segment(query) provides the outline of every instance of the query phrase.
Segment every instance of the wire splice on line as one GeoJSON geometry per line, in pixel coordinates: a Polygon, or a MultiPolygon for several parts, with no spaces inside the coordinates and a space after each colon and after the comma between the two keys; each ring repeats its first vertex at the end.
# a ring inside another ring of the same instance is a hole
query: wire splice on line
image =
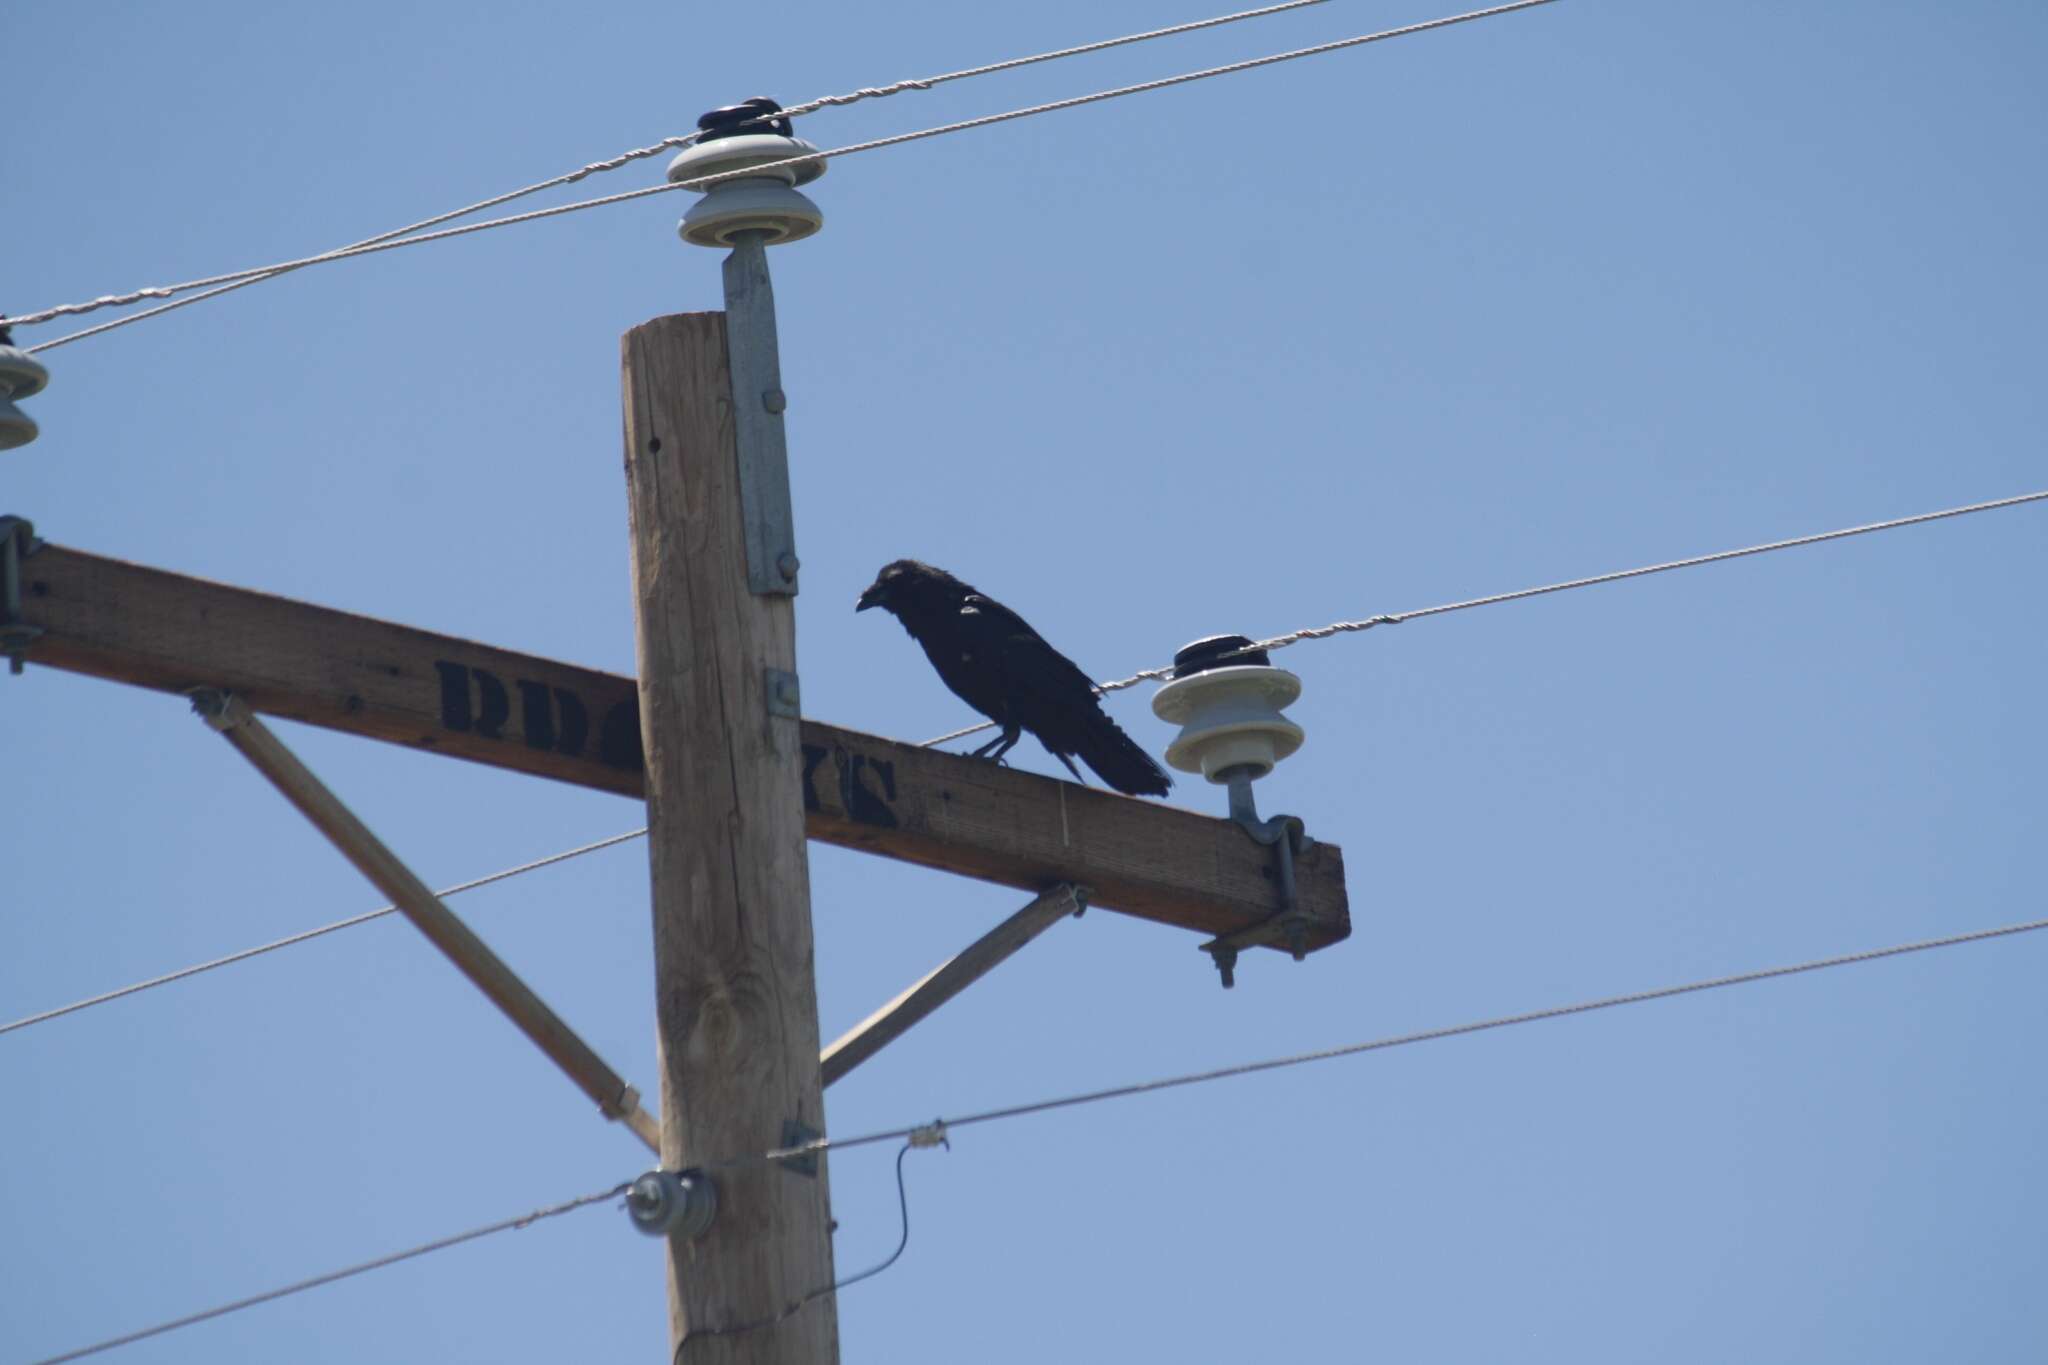
{"type": "MultiPolygon", "coordinates": [[[[270,277],[311,266],[553,217],[684,189],[699,190],[734,178],[755,177],[804,163],[835,158],[1167,88],[1551,4],[1557,0],[1514,0],[1505,4],[1168,77],[810,153],[763,165],[596,198],[424,234],[370,240],[350,247],[162,288],[175,292],[208,284],[270,277]]],[[[24,349],[31,354],[52,349],[164,310],[149,310],[24,349]]],[[[69,305],[12,319],[18,324],[57,315],[79,306],[69,305]]],[[[772,117],[786,117],[791,111],[784,110],[772,117]]]]}
{"type": "Polygon", "coordinates": [[[624,1182],[614,1187],[471,1230],[300,1281],[173,1320],[39,1360],[32,1365],[59,1365],[272,1301],[501,1232],[521,1229],[541,1220],[552,1218],[623,1195],[632,1182],[624,1182]]]}
{"type": "MultiPolygon", "coordinates": [[[[2033,932],[2048,928],[2048,918],[2020,923],[1630,993],[1319,1050],[1119,1086],[1069,1096],[994,1109],[939,1121],[946,1129],[1025,1116],[1417,1044],[1772,979],[2033,932]]],[[[704,1164],[705,1170],[754,1165],[897,1140],[910,1141],[935,1125],[927,1122],[843,1139],[822,1138],[748,1157],[704,1164]]]]}
{"type": "MultiPolygon", "coordinates": [[[[1252,643],[1225,657],[1275,650],[1307,640],[1315,640],[1477,607],[1502,603],[1675,570],[1909,526],[2048,499],[2048,489],[2015,496],[1655,564],[1413,610],[1307,628],[1252,643]]],[[[1146,681],[1164,681],[1173,677],[1173,666],[1167,665],[1095,685],[1099,695],[1125,689],[1146,681]]],[[[987,721],[924,741],[920,747],[930,747],[995,727],[987,721]]]]}
{"type": "MultiPolygon", "coordinates": [[[[290,946],[396,913],[398,907],[389,904],[363,913],[67,1004],[1,1024],[1,1035],[290,946]]],[[[647,834],[645,826],[457,884],[434,893],[444,897],[472,890],[617,845],[647,834]]]]}

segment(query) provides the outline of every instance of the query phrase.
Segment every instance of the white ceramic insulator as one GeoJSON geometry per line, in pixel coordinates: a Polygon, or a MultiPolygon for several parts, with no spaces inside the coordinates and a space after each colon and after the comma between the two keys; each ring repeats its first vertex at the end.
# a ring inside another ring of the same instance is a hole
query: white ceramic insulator
{"type": "MultiPolygon", "coordinates": [[[[687,243],[712,247],[728,247],[739,232],[765,232],[767,246],[798,240],[816,233],[824,223],[821,209],[795,187],[816,179],[827,169],[823,160],[808,160],[766,171],[761,176],[741,176],[706,187],[703,198],[688,210],[679,225],[679,233],[687,243]]],[[[802,139],[772,134],[749,134],[712,140],[686,149],[669,164],[666,178],[672,183],[769,165],[818,151],[816,146],[802,139]]]]}
{"type": "Polygon", "coordinates": [[[47,383],[48,373],[45,367],[24,351],[0,344],[0,450],[8,450],[28,443],[36,438],[39,429],[33,418],[13,404],[14,399],[29,397],[41,391],[47,383]]]}
{"type": "Polygon", "coordinates": [[[1304,730],[1280,714],[1300,696],[1301,680],[1290,672],[1262,664],[1211,669],[1166,683],[1152,698],[1155,715],[1183,728],[1166,749],[1166,761],[1177,770],[1200,773],[1209,781],[1222,784],[1229,769],[1248,768],[1250,778],[1262,778],[1303,744],[1304,730]]]}

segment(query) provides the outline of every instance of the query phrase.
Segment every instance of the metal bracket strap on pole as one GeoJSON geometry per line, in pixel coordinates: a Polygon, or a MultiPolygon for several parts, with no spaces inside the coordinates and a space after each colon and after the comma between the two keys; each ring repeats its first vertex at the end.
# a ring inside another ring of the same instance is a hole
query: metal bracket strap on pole
{"type": "Polygon", "coordinates": [[[734,423],[740,497],[749,588],[755,594],[797,594],[799,562],[795,552],[792,501],[783,415],[787,400],[781,385],[773,290],[765,253],[764,232],[737,232],[723,266],[728,358],[734,402],[734,423]]]}
{"type": "Polygon", "coordinates": [[[459,969],[611,1119],[622,1123],[659,1156],[660,1126],[641,1106],[639,1092],[625,1082],[406,866],[257,718],[244,701],[219,688],[195,688],[188,693],[195,711],[253,765],[459,969]]]}
{"type": "Polygon", "coordinates": [[[22,594],[22,561],[40,547],[41,543],[35,536],[32,524],[26,518],[0,515],[0,652],[8,659],[10,672],[17,675],[23,672],[25,655],[29,647],[43,632],[23,619],[22,594]]]}
{"type": "Polygon", "coordinates": [[[1229,815],[1254,841],[1273,848],[1280,907],[1273,916],[1230,934],[1222,935],[1200,945],[1201,950],[1212,957],[1225,989],[1234,987],[1234,970],[1240,952],[1247,947],[1285,944],[1295,961],[1304,959],[1309,922],[1299,903],[1295,874],[1295,856],[1310,844],[1300,817],[1282,815],[1262,820],[1258,815],[1250,778],[1239,772],[1228,780],[1229,815]]]}

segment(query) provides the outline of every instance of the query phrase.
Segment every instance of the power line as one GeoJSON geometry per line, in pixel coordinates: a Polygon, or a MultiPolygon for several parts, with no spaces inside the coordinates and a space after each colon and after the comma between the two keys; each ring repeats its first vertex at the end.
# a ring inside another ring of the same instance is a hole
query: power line
{"type": "MultiPolygon", "coordinates": [[[[892,1141],[905,1142],[895,1163],[903,1230],[896,1251],[876,1266],[803,1296],[774,1317],[726,1328],[704,1329],[686,1334],[677,1351],[693,1336],[731,1335],[774,1324],[819,1298],[886,1270],[903,1253],[909,1230],[901,1161],[911,1148],[941,1143],[950,1129],[1060,1110],[1444,1039],[1778,978],[2028,933],[2048,928],[2048,918],[1829,957],[1482,1020],[1010,1106],[845,1138],[824,1138],[751,1156],[705,1163],[704,1169],[727,1169],[892,1141]]],[[[513,1230],[625,1194],[631,1181],[566,1202],[396,1252],[35,1362],[39,1365],[58,1365],[504,1231],[513,1230]]]]}
{"type": "Polygon", "coordinates": [[[2048,489],[1984,502],[1720,552],[1425,608],[1398,614],[1296,631],[1256,643],[1243,652],[1280,649],[1307,639],[1326,638],[1337,633],[1359,631],[1381,624],[1397,624],[1410,620],[1733,559],[1915,525],[2048,499],[2048,489]]]}
{"type": "Polygon", "coordinates": [[[7,319],[8,326],[33,325],[69,315],[81,315],[111,306],[123,306],[154,298],[168,298],[184,292],[226,282],[243,284],[282,273],[314,260],[398,238],[538,192],[582,180],[592,174],[608,171],[673,148],[682,149],[694,144],[700,133],[669,137],[647,147],[630,150],[612,158],[587,164],[576,170],[466,205],[380,234],[320,256],[252,270],[237,271],[165,286],[148,287],[78,303],[61,305],[7,319]]]}
{"type": "MultiPolygon", "coordinates": [[[[1,1035],[284,948],[395,913],[397,906],[388,905],[360,914],[64,1005],[0,1025],[1,1035]]],[[[614,846],[645,835],[648,831],[642,827],[493,873],[440,890],[435,894],[445,898],[614,846]]]]}
{"type": "MultiPolygon", "coordinates": [[[[1148,92],[1547,5],[1556,0],[1515,0],[1509,3],[1205,69],[800,155],[779,161],[420,234],[370,239],[347,248],[133,293],[135,298],[156,297],[214,285],[271,277],[315,265],[432,242],[685,189],[704,189],[727,180],[760,176],[779,170],[1148,92]]],[[[29,353],[42,352],[165,310],[157,308],[26,348],[29,353]]],[[[97,305],[66,305],[11,319],[11,325],[23,325],[97,305]]],[[[461,210],[433,221],[461,215],[461,210]]]]}
{"type": "MultiPolygon", "coordinates": [[[[1876,532],[2048,499],[2048,489],[2038,492],[1666,562],[1414,610],[1302,630],[1264,640],[1250,648],[1272,650],[1300,642],[1467,609],[1876,532]]],[[[0,1025],[1,1035],[360,924],[393,912],[389,905],[381,908],[6,1023],[0,1025]]],[[[451,887],[437,894],[456,894],[645,836],[644,826],[451,887]]],[[[1096,685],[1104,693],[1171,676],[1170,665],[1096,685]]],[[[993,727],[985,721],[923,742],[927,748],[993,727]]]]}
{"type": "Polygon", "coordinates": [[[1020,1117],[1444,1039],[1816,971],[2048,929],[2048,918],[1642,991],[1247,1063],[978,1112],[966,1116],[839,1139],[825,1138],[756,1155],[710,1164],[708,1168],[751,1165],[896,1140],[907,1140],[921,1133],[1020,1117]]]}
{"type": "Polygon", "coordinates": [[[237,272],[169,286],[147,288],[120,295],[109,295],[84,303],[58,306],[11,320],[10,325],[35,323],[61,316],[89,313],[108,306],[122,306],[150,298],[165,298],[194,289],[206,289],[199,293],[84,329],[33,348],[40,351],[76,341],[289,273],[303,264],[381,244],[551,188],[579,181],[592,174],[615,169],[634,160],[693,145],[699,134],[666,137],[660,141],[581,168],[409,224],[298,263],[290,263],[254,272],[237,272]]]}
{"type": "MultiPolygon", "coordinates": [[[[1298,643],[1474,608],[1756,555],[2046,500],[2048,489],[1974,504],[1607,573],[1424,608],[1303,629],[1256,642],[1221,658],[1280,649],[1298,643]]],[[[1166,681],[1174,675],[1172,664],[1141,671],[1124,678],[1095,684],[1099,694],[1130,688],[1144,681],[1166,681]]],[[[924,741],[920,747],[930,747],[995,727],[987,721],[924,741]]]]}
{"type": "MultiPolygon", "coordinates": [[[[839,107],[957,81],[1323,4],[1330,0],[1288,0],[1284,3],[1019,57],[922,78],[905,79],[882,87],[864,87],[848,93],[819,97],[737,122],[735,128],[799,117],[830,107],[839,107]]],[[[683,150],[700,140],[702,132],[668,137],[646,147],[630,150],[613,157],[362,240],[338,251],[391,240],[542,191],[575,182],[669,150],[683,150]]],[[[210,297],[284,272],[293,267],[279,267],[249,275],[239,272],[167,286],[149,287],[78,303],[55,306],[10,319],[8,325],[33,325],[68,316],[160,298],[231,281],[227,287],[213,289],[200,297],[210,297]]],[[[178,304],[137,314],[130,321],[170,310],[178,304]]],[[[64,339],[74,340],[103,329],[95,328],[64,339]]]]}
{"type": "MultiPolygon", "coordinates": [[[[131,1344],[492,1235],[517,1229],[624,1195],[632,1185],[630,1181],[574,1199],[342,1268],[33,1362],[33,1365],[58,1365],[131,1344]]],[[[945,1141],[942,1132],[934,1139],[928,1126],[907,1137],[894,1162],[902,1233],[894,1250],[879,1263],[804,1294],[775,1316],[719,1328],[692,1328],[677,1343],[676,1360],[689,1340],[705,1337],[740,1335],[781,1322],[813,1302],[882,1273],[896,1263],[906,1249],[910,1231],[903,1161],[911,1150],[945,1141]]]]}
{"type": "Polygon", "coordinates": [[[1029,56],[1014,58],[929,77],[899,81],[886,86],[864,88],[844,95],[821,97],[762,117],[795,117],[829,106],[844,106],[872,98],[886,97],[912,90],[928,90],[940,84],[1007,71],[1039,63],[1098,52],[1150,40],[1179,35],[1323,4],[1329,0],[1287,0],[1287,2],[1049,51],[1029,56]]]}
{"type": "MultiPolygon", "coordinates": [[[[220,280],[252,283],[312,266],[462,236],[683,189],[701,188],[726,180],[837,153],[820,153],[759,167],[644,188],[413,236],[371,240],[349,247],[164,288],[172,293],[220,280]]],[[[167,306],[120,318],[25,349],[29,353],[45,351],[169,310],[167,306]]],[[[183,302],[196,302],[204,294],[183,302]]],[[[227,292],[225,287],[212,292],[227,292]]]]}
{"type": "Polygon", "coordinates": [[[59,1365],[216,1318],[498,1233],[518,1229],[623,1195],[631,1181],[591,1194],[353,1265],[176,1319],[36,1361],[32,1365],[59,1365]]]}

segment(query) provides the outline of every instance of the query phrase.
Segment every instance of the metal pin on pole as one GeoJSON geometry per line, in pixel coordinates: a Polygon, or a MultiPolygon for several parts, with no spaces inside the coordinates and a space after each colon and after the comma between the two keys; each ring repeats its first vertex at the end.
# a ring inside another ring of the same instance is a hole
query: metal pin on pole
{"type": "Polygon", "coordinates": [[[773,290],[766,257],[767,231],[753,227],[736,233],[733,248],[723,266],[728,355],[734,395],[739,482],[750,589],[756,594],[797,592],[798,559],[795,552],[792,502],[783,415],[787,400],[781,385],[773,290]]]}
{"type": "MultiPolygon", "coordinates": [[[[735,404],[734,420],[749,589],[752,593],[794,595],[799,587],[783,416],[788,401],[781,385],[774,301],[765,248],[807,238],[822,227],[823,211],[796,188],[824,174],[825,162],[816,160],[712,184],[679,223],[679,235],[689,244],[731,248],[723,269],[728,358],[735,404]]],[[[704,114],[699,142],[673,159],[666,174],[672,183],[786,161],[817,148],[789,134],[789,120],[767,118],[780,109],[773,101],[758,99],[704,114]]]]}

